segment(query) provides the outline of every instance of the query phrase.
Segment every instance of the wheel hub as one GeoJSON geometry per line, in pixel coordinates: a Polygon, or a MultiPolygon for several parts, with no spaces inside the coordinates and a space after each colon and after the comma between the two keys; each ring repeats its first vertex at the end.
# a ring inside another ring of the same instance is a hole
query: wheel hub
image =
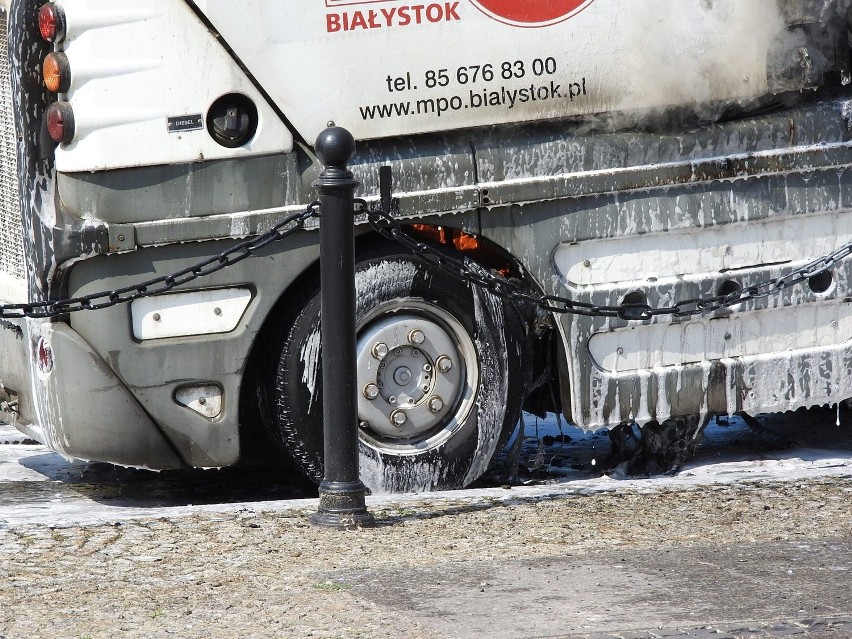
{"type": "Polygon", "coordinates": [[[380,396],[393,405],[409,406],[420,403],[432,387],[433,383],[429,358],[420,350],[409,346],[405,346],[395,350],[380,362],[376,377],[376,383],[380,390],[380,396]]]}
{"type": "Polygon", "coordinates": [[[360,393],[358,399],[359,419],[363,428],[380,439],[411,440],[423,438],[440,426],[448,422],[458,408],[465,388],[465,370],[463,350],[473,350],[472,344],[460,347],[449,330],[439,321],[417,315],[388,314],[370,323],[361,331],[357,346],[357,365],[360,393]]]}

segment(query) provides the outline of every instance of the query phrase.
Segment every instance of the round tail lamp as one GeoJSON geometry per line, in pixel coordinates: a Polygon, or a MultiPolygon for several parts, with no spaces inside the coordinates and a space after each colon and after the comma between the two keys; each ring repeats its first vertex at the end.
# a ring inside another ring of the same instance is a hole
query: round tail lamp
{"type": "Polygon", "coordinates": [[[51,139],[57,143],[69,144],[73,140],[75,133],[75,127],[73,111],[70,103],[66,101],[60,101],[51,104],[47,110],[46,116],[48,133],[51,139]]]}
{"type": "Polygon", "coordinates": [[[61,9],[54,2],[50,2],[43,5],[38,12],[38,24],[41,37],[46,41],[54,43],[61,41],[64,37],[65,33],[65,20],[61,9]]]}

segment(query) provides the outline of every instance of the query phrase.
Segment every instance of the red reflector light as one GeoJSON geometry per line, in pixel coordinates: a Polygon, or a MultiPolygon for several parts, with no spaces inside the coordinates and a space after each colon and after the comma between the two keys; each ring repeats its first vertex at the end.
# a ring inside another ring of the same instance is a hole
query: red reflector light
{"type": "Polygon", "coordinates": [[[57,42],[63,38],[65,29],[64,18],[59,8],[53,3],[47,3],[40,8],[38,15],[39,30],[43,39],[49,42],[57,42]]]}
{"type": "Polygon", "coordinates": [[[44,374],[48,374],[53,370],[54,362],[52,350],[43,337],[39,339],[37,350],[37,365],[40,372],[44,374]]]}
{"type": "Polygon", "coordinates": [[[46,116],[48,134],[54,142],[68,144],[74,139],[75,129],[73,111],[69,102],[63,101],[51,104],[48,108],[46,116]]]}

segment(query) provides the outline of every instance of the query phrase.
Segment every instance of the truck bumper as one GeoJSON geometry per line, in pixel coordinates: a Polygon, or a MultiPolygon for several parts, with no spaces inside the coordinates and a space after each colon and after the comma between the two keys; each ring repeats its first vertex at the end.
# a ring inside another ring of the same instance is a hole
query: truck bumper
{"type": "Polygon", "coordinates": [[[185,465],[164,436],[117,376],[83,339],[66,324],[30,321],[7,325],[0,333],[0,381],[5,397],[0,418],[66,457],[87,460],[107,460],[120,465],[161,470],[179,468],[185,465]]]}

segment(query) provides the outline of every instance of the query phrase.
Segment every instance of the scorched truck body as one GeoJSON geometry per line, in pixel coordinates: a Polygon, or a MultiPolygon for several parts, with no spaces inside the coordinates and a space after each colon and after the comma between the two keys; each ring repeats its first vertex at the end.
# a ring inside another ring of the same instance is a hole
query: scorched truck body
{"type": "MultiPolygon", "coordinates": [[[[185,268],[261,232],[312,201],[319,166],[311,144],[330,122],[351,130],[359,145],[352,168],[368,201],[379,196],[379,167],[392,166],[398,218],[413,235],[540,292],[604,306],[634,303],[656,308],[689,299],[726,294],[780,277],[852,241],[852,93],[849,88],[848,2],[837,0],[304,0],[66,0],[49,4],[8,0],[0,4],[0,300],[6,304],[67,299],[122,288],[185,268]]],[[[554,314],[504,300],[416,259],[359,221],[356,229],[359,411],[362,480],[374,490],[420,490],[467,485],[482,474],[516,425],[520,409],[560,411],[583,428],[772,411],[835,403],[852,396],[852,311],[848,260],[771,295],[693,317],[660,316],[644,320],[554,314]]],[[[228,466],[241,458],[241,427],[260,419],[277,447],[317,481],[321,478],[321,397],[319,343],[317,220],[307,228],[226,269],[158,296],[48,319],[0,319],[0,416],[66,456],[155,469],[228,466]]]]}

